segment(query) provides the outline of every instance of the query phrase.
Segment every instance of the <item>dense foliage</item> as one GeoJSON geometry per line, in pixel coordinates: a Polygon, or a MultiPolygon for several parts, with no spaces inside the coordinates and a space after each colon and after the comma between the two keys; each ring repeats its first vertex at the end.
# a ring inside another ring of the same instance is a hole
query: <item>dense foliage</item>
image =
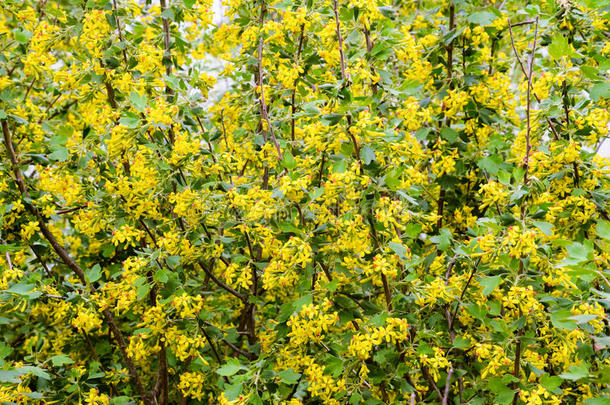
{"type": "Polygon", "coordinates": [[[610,176],[610,161],[595,154],[610,126],[608,0],[541,1],[271,0],[225,0],[226,24],[212,25],[212,0],[4,0],[0,20],[0,117],[3,141],[0,164],[0,403],[123,404],[427,404],[610,404],[610,176]]]}

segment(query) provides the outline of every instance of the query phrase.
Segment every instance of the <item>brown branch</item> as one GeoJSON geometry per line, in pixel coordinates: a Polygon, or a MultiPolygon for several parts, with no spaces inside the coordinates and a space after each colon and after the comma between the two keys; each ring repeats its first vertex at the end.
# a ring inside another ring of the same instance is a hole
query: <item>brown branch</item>
{"type": "MultiPolygon", "coordinates": [[[[46,263],[42,258],[35,250],[30,244],[30,248],[31,250],[39,261],[40,262],[48,277],[54,282],[54,278],[52,273],[48,267],[46,263]]],[[[8,256],[8,251],[7,253],[7,258],[8,256]]]]}
{"type": "Polygon", "coordinates": [[[455,309],[452,316],[451,315],[449,326],[450,333],[453,329],[458,310],[459,310],[461,302],[464,296],[467,289],[470,284],[477,269],[481,261],[482,256],[481,258],[480,256],[476,264],[475,264],[467,281],[467,282],[463,288],[458,301],[455,309]]]}
{"type": "MultiPolygon", "coordinates": [[[[391,292],[388,281],[386,276],[382,271],[381,276],[384,292],[384,294],[388,310],[392,312],[392,297],[391,292]]],[[[374,226],[373,217],[373,212],[368,216],[368,220],[373,237],[374,242],[377,250],[380,248],[379,243],[378,236],[374,226]]],[[[371,209],[372,212],[372,206],[371,209]]]]}
{"type": "Polygon", "coordinates": [[[447,374],[445,386],[444,394],[442,398],[442,405],[447,405],[450,391],[451,378],[453,373],[453,369],[454,368],[450,367],[447,374]]]}
{"type": "Polygon", "coordinates": [[[422,363],[420,368],[422,373],[422,374],[429,384],[429,388],[433,388],[437,393],[439,397],[439,399],[443,399],[443,395],[430,373],[427,367],[423,364],[422,363]]]}
{"type": "Polygon", "coordinates": [[[392,299],[388,281],[386,275],[382,272],[381,275],[384,291],[385,298],[388,310],[388,311],[392,311],[392,299]]]}
{"type": "MultiPolygon", "coordinates": [[[[84,285],[87,286],[92,293],[96,293],[97,289],[91,284],[87,283],[84,271],[72,258],[61,244],[57,240],[45,223],[45,219],[35,206],[26,202],[26,207],[30,213],[34,215],[38,221],[41,232],[67,267],[73,271],[84,285]]],[[[119,346],[123,359],[127,365],[130,376],[142,398],[145,404],[152,404],[149,397],[145,391],[134,364],[127,354],[127,347],[123,336],[119,329],[114,317],[106,307],[102,312],[110,329],[115,337],[119,346]]],[[[1,124],[4,138],[4,143],[9,156],[19,191],[24,198],[28,198],[29,196],[18,162],[17,156],[12,144],[11,135],[8,125],[7,120],[3,119],[1,124]]]]}
{"type": "Polygon", "coordinates": [[[203,327],[200,327],[201,330],[209,344],[213,353],[217,360],[219,364],[221,363],[221,359],[217,351],[215,346],[212,341],[210,337],[203,327]]]}
{"type": "Polygon", "coordinates": [[[258,357],[253,353],[245,351],[223,338],[221,341],[234,351],[247,358],[250,360],[254,360],[258,357]]]}
{"type": "MultiPolygon", "coordinates": [[[[170,49],[170,31],[169,22],[167,18],[162,16],[163,33],[165,52],[166,56],[171,58],[170,49]]],[[[160,0],[160,10],[162,14],[167,8],[166,0],[160,0]]],[[[171,64],[170,62],[166,68],[166,74],[169,75],[171,74],[171,64]]],[[[167,87],[169,90],[168,94],[172,94],[172,90],[167,87]]]]}
{"type": "MultiPolygon", "coordinates": [[[[518,61],[522,71],[529,83],[530,80],[530,76],[524,66],[518,53],[515,46],[514,41],[513,33],[511,28],[512,26],[523,25],[521,24],[511,24],[509,19],[508,21],[508,27],[510,35],[512,48],[515,55],[518,61]]],[[[551,120],[546,116],[545,119],[549,125],[552,132],[555,140],[559,140],[560,138],[555,126],[551,120]]],[[[579,179],[578,166],[576,162],[573,162],[574,175],[575,179],[575,183],[578,187],[579,183],[579,179]]],[[[533,91],[534,98],[535,98],[539,104],[541,101],[538,95],[533,91]]]]}
{"type": "Polygon", "coordinates": [[[224,283],[215,276],[212,271],[205,266],[200,262],[197,263],[210,279],[211,279],[220,287],[245,303],[247,303],[247,297],[232,288],[224,283]]]}
{"type": "MultiPolygon", "coordinates": [[[[220,340],[235,352],[240,354],[249,359],[249,360],[253,360],[257,358],[256,354],[255,354],[251,352],[247,352],[233,344],[227,340],[223,338],[220,340]]],[[[205,325],[210,326],[216,327],[216,326],[206,321],[202,321],[205,325]]],[[[224,335],[225,332],[221,330],[221,331],[224,335]]],[[[203,330],[203,327],[200,328],[203,330]]],[[[240,334],[240,332],[237,333],[240,334]]]]}
{"type": "Polygon", "coordinates": [[[111,107],[116,110],[117,106],[116,99],[114,90],[111,84],[108,79],[107,75],[105,73],[104,75],[104,79],[105,85],[107,92],[107,98],[111,107]]]}
{"type": "MultiPolygon", "coordinates": [[[[296,91],[296,82],[292,91],[291,98],[291,139],[294,143],[295,139],[295,121],[294,116],[296,109],[295,101],[296,91]]],[[[300,56],[302,51],[302,47],[304,38],[304,30],[305,24],[301,24],[299,37],[298,42],[297,53],[296,58],[297,64],[300,60],[300,56]]]]}
{"type": "MultiPolygon", "coordinates": [[[[450,89],[453,89],[453,55],[454,47],[452,38],[447,47],[447,74],[450,89]]],[[[436,225],[439,232],[442,227],[443,221],[444,204],[446,195],[446,189],[441,188],[439,195],[437,206],[437,223],[436,225]]],[[[451,2],[449,9],[449,32],[455,29],[455,5],[451,2]]],[[[444,124],[449,128],[451,125],[451,121],[447,117],[444,124]]]]}
{"type": "Polygon", "coordinates": [[[226,130],[224,122],[224,107],[221,111],[220,115],[222,130],[223,135],[225,143],[225,147],[226,146],[228,150],[229,148],[227,137],[226,130]]]}
{"type": "Polygon", "coordinates": [[[56,214],[60,215],[74,212],[87,207],[85,206],[87,205],[82,205],[80,206],[60,209],[55,212],[56,214]]]}
{"type": "MultiPolygon", "coordinates": [[[[79,101],[76,99],[68,103],[62,108],[56,111],[47,118],[47,120],[49,120],[59,115],[67,112],[70,108],[71,107],[79,101]]],[[[37,122],[41,123],[43,120],[42,118],[37,122]]],[[[46,116],[46,111],[45,114],[46,116]]]]}
{"type": "Polygon", "coordinates": [[[333,279],[328,267],[324,264],[322,262],[318,261],[318,263],[323,270],[326,276],[330,283],[333,279]]]}
{"type": "MultiPolygon", "coordinates": [[[[520,336],[517,337],[515,359],[513,372],[513,376],[519,380],[520,368],[521,354],[522,344],[520,336]]],[[[519,397],[519,391],[516,391],[513,397],[512,405],[517,405],[519,397]]],[[[518,382],[515,382],[514,387],[517,388],[518,386],[518,382]]],[[[520,316],[522,316],[521,309],[520,312],[520,316]]]]}
{"type": "MultiPolygon", "coordinates": [[[[453,78],[453,53],[454,49],[453,42],[453,38],[447,46],[447,70],[448,76],[449,86],[452,90],[453,86],[452,80],[453,78]]],[[[455,5],[451,2],[449,10],[449,33],[455,28],[455,5]]]]}
{"type": "Polygon", "coordinates": [[[262,53],[263,55],[263,45],[264,37],[263,32],[265,9],[265,3],[261,0],[260,27],[261,28],[259,34],[260,36],[258,48],[258,83],[260,90],[260,95],[259,99],[261,119],[267,123],[268,130],[265,130],[261,121],[261,125],[265,142],[267,142],[267,132],[271,137],[272,141],[277,151],[279,160],[283,159],[281,149],[274,134],[272,126],[268,116],[268,108],[264,99],[263,68],[262,53]]]}
{"type": "Polygon", "coordinates": [[[322,151],[322,156],[319,173],[318,178],[318,187],[322,186],[321,185],[321,184],[323,173],[325,162],[325,151],[322,151]]]}
{"type": "MultiPolygon", "coordinates": [[[[168,19],[166,17],[162,17],[163,32],[164,42],[164,54],[169,59],[168,63],[166,67],[166,74],[167,76],[171,75],[172,69],[172,65],[170,45],[170,28],[168,19]]],[[[170,139],[170,143],[173,145],[175,138],[173,130],[171,125],[168,132],[170,139]]],[[[167,9],[167,5],[166,0],[160,0],[160,8],[162,13],[167,9]]],[[[174,92],[170,87],[166,85],[165,92],[168,96],[173,96],[174,92]]]]}
{"type": "Polygon", "coordinates": [[[346,65],[343,47],[343,40],[340,28],[340,22],[338,13],[338,9],[337,0],[333,0],[333,7],[334,17],[336,28],[336,33],[338,38],[339,46],[340,60],[341,70],[341,74],[343,81],[347,81],[346,65]]]}
{"type": "MultiPolygon", "coordinates": [[[[373,65],[371,64],[373,63],[372,58],[371,52],[373,48],[373,43],[371,39],[369,30],[365,25],[363,29],[364,33],[367,51],[368,57],[369,55],[370,70],[373,76],[376,77],[377,75],[376,71],[373,65]]],[[[371,87],[373,94],[377,93],[378,86],[377,82],[373,81],[371,85],[371,87]]]]}
{"type": "Polygon", "coordinates": [[[536,44],[538,33],[538,16],[536,19],[535,32],[532,49],[529,59],[528,68],[527,102],[526,111],[527,128],[526,137],[526,147],[525,166],[524,183],[527,184],[528,182],[529,162],[529,158],[531,146],[531,115],[530,111],[531,107],[531,98],[532,80],[534,59],[535,59],[536,44]]]}
{"type": "Polygon", "coordinates": [[[30,92],[32,88],[35,83],[36,79],[34,78],[24,94],[23,103],[25,103],[30,92]]]}
{"type": "Polygon", "coordinates": [[[115,22],[117,26],[117,28],[119,39],[123,44],[122,51],[126,68],[130,68],[129,67],[128,59],[126,54],[124,41],[121,28],[120,23],[118,16],[118,9],[116,0],[113,0],[113,5],[115,17],[115,22]]]}
{"type": "Polygon", "coordinates": [[[166,348],[165,343],[162,342],[158,357],[159,357],[159,363],[157,375],[157,379],[151,395],[153,398],[160,397],[158,404],[161,405],[166,405],[168,402],[169,389],[168,382],[168,374],[167,359],[166,348]]]}
{"type": "Polygon", "coordinates": [[[444,202],[446,193],[446,189],[441,189],[439,193],[438,205],[437,210],[437,222],[436,227],[439,232],[442,227],[443,222],[444,202]]]}

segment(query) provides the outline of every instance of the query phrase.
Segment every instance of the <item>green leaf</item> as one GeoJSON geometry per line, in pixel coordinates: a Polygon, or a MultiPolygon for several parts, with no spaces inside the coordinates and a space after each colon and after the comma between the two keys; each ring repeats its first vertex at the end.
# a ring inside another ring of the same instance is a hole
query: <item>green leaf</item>
{"type": "Polygon", "coordinates": [[[553,39],[551,44],[549,44],[548,49],[550,55],[555,59],[560,59],[564,56],[569,56],[571,52],[571,49],[567,38],[560,34],[556,34],[553,39]]]}
{"type": "Polygon", "coordinates": [[[602,350],[608,347],[610,347],[610,336],[597,337],[593,336],[593,338],[595,342],[596,350],[602,350]]]}
{"type": "Polygon", "coordinates": [[[422,225],[418,223],[414,222],[410,222],[405,225],[404,235],[410,238],[414,239],[418,237],[422,230],[422,225]]]}
{"type": "Polygon", "coordinates": [[[296,168],[297,164],[297,162],[294,157],[290,152],[286,151],[283,155],[283,158],[282,163],[285,168],[289,170],[296,168]]]}
{"type": "Polygon", "coordinates": [[[33,35],[32,32],[25,30],[15,30],[14,32],[15,40],[21,44],[27,44],[33,35]]]}
{"type": "Polygon", "coordinates": [[[569,310],[560,310],[554,312],[550,314],[550,318],[553,325],[559,329],[568,330],[574,330],[577,326],[575,321],[569,318],[573,315],[569,310]]]}
{"type": "Polygon", "coordinates": [[[286,384],[292,385],[297,383],[301,375],[302,374],[296,373],[291,369],[287,369],[279,372],[278,375],[279,376],[281,381],[286,384]]]}
{"type": "Polygon", "coordinates": [[[311,304],[313,301],[313,296],[308,294],[301,297],[294,302],[294,311],[299,312],[303,306],[311,304]]]}
{"type": "Polygon", "coordinates": [[[18,251],[24,249],[25,247],[12,244],[2,244],[4,245],[0,245],[0,252],[14,251],[18,251]]]}
{"type": "Polygon", "coordinates": [[[119,122],[123,125],[131,129],[136,129],[139,123],[139,118],[135,117],[123,117],[119,119],[119,122]]]}
{"type": "Polygon", "coordinates": [[[547,374],[543,374],[545,375],[542,375],[540,380],[541,384],[547,391],[552,392],[557,388],[559,388],[563,381],[561,377],[555,376],[551,376],[547,374]]]}
{"type": "Polygon", "coordinates": [[[13,294],[18,295],[25,298],[32,299],[39,297],[42,293],[38,291],[35,291],[35,284],[29,284],[24,281],[20,282],[12,286],[6,291],[13,294]]]}
{"type": "Polygon", "coordinates": [[[330,113],[332,114],[323,115],[321,118],[323,124],[329,126],[333,126],[339,123],[343,117],[343,114],[342,114],[330,113]]]}
{"type": "Polygon", "coordinates": [[[4,359],[5,358],[13,352],[13,349],[9,346],[2,342],[0,342],[0,359],[4,359]]]}
{"type": "Polygon", "coordinates": [[[50,381],[52,376],[43,369],[39,367],[33,366],[24,366],[20,368],[17,370],[21,372],[24,374],[30,373],[36,376],[45,380],[50,381]]]}
{"type": "Polygon", "coordinates": [[[568,319],[576,321],[577,324],[585,324],[591,321],[598,319],[599,315],[591,315],[583,314],[581,315],[575,315],[568,318],[568,319]]]}
{"type": "Polygon", "coordinates": [[[446,250],[451,244],[452,235],[450,230],[446,228],[442,228],[440,231],[438,248],[441,250],[446,250]]]}
{"type": "Polygon", "coordinates": [[[553,228],[553,224],[547,222],[543,222],[535,221],[532,223],[546,235],[550,237],[553,233],[552,228],[553,228]]]}
{"type": "Polygon", "coordinates": [[[418,141],[423,141],[428,135],[431,129],[423,127],[421,128],[420,128],[415,132],[415,136],[418,141]]]}
{"type": "Polygon", "coordinates": [[[610,405],[610,397],[601,397],[597,398],[589,398],[585,400],[584,399],[584,404],[587,405],[610,405]]]}
{"type": "Polygon", "coordinates": [[[59,146],[61,147],[56,147],[52,153],[48,156],[50,160],[60,161],[62,162],[67,160],[68,159],[70,155],[68,149],[64,147],[59,146]]]}
{"type": "Polygon", "coordinates": [[[324,359],[324,363],[326,367],[324,371],[325,374],[329,374],[336,378],[341,374],[344,368],[343,362],[338,358],[329,354],[324,359]]]}
{"type": "Polygon", "coordinates": [[[23,374],[19,371],[15,370],[0,370],[0,383],[19,383],[20,381],[19,377],[23,374]]]}
{"type": "Polygon", "coordinates": [[[499,275],[498,276],[488,277],[479,280],[479,284],[484,287],[483,291],[483,295],[487,296],[491,294],[501,283],[503,278],[503,276],[499,275]]]}
{"type": "Polygon", "coordinates": [[[184,4],[186,9],[191,9],[196,2],[196,0],[184,0],[184,4]]]}
{"type": "Polygon", "coordinates": [[[174,269],[179,266],[181,260],[181,256],[171,255],[173,256],[168,256],[165,260],[168,266],[172,269],[174,269]]]}
{"type": "Polygon", "coordinates": [[[235,384],[226,386],[224,393],[228,401],[235,401],[240,395],[242,391],[242,383],[237,383],[235,384]]]}
{"type": "Polygon", "coordinates": [[[171,75],[163,75],[163,78],[166,85],[171,89],[176,91],[180,89],[179,82],[177,78],[175,76],[171,75]]]}
{"type": "Polygon", "coordinates": [[[120,397],[115,397],[110,400],[110,405],[125,405],[132,404],[132,402],[130,402],[130,397],[126,396],[118,396],[120,397]]]}
{"type": "Polygon", "coordinates": [[[336,291],[336,290],[338,287],[338,280],[336,279],[327,283],[322,286],[323,288],[324,289],[331,292],[336,291]]]}
{"type": "Polygon", "coordinates": [[[250,396],[249,401],[248,403],[252,405],[263,405],[263,403],[262,398],[257,394],[259,393],[255,393],[250,396]]]}
{"type": "Polygon", "coordinates": [[[407,250],[405,246],[399,243],[395,242],[388,242],[388,247],[393,251],[402,259],[406,259],[406,256],[407,250]]]}
{"type": "Polygon", "coordinates": [[[475,12],[468,15],[467,20],[471,23],[477,25],[484,26],[491,25],[498,17],[494,13],[487,11],[478,11],[480,12],[475,12]]]}
{"type": "Polygon", "coordinates": [[[318,198],[324,194],[324,188],[322,187],[320,187],[315,189],[309,193],[310,201],[314,201],[318,198]]]}
{"type": "Polygon", "coordinates": [[[95,264],[91,269],[87,271],[86,275],[89,280],[90,284],[100,279],[101,277],[101,269],[99,264],[95,264]]]}
{"type": "Polygon", "coordinates": [[[69,356],[62,354],[51,357],[50,359],[54,367],[60,367],[67,364],[71,364],[74,363],[72,359],[69,356]]]}
{"type": "Polygon", "coordinates": [[[344,173],[347,168],[347,160],[346,162],[345,158],[334,163],[332,168],[332,172],[335,173],[344,173]]]}
{"type": "Polygon", "coordinates": [[[568,368],[568,372],[559,375],[559,377],[566,379],[573,380],[578,380],[587,377],[589,374],[589,367],[585,364],[580,365],[573,365],[568,368]]]}
{"type": "Polygon", "coordinates": [[[235,374],[240,370],[243,369],[241,365],[237,363],[227,363],[217,369],[216,373],[222,376],[231,376],[235,374]]]}
{"type": "Polygon", "coordinates": [[[569,256],[560,263],[565,266],[570,266],[579,265],[589,261],[593,259],[594,255],[593,247],[590,241],[585,241],[584,244],[578,242],[574,242],[565,247],[569,256]]]}
{"type": "Polygon", "coordinates": [[[364,163],[367,165],[369,164],[376,159],[376,156],[374,151],[369,145],[365,145],[360,151],[360,156],[364,163]]]}
{"type": "Polygon", "coordinates": [[[600,98],[610,98],[610,83],[606,82],[602,83],[598,83],[592,86],[590,90],[589,91],[590,98],[594,101],[599,101],[600,98]]]}
{"type": "Polygon", "coordinates": [[[463,350],[468,348],[471,344],[471,343],[469,339],[466,339],[460,336],[457,336],[454,340],[453,342],[453,346],[456,348],[461,349],[463,350]]]}
{"type": "Polygon", "coordinates": [[[131,92],[130,95],[130,100],[131,104],[137,111],[142,112],[146,109],[147,101],[146,95],[140,95],[139,93],[135,92],[131,92]]]}
{"type": "Polygon", "coordinates": [[[358,393],[353,393],[350,398],[349,404],[353,405],[357,405],[362,404],[362,395],[361,395],[358,393]]]}
{"type": "Polygon", "coordinates": [[[153,277],[153,280],[162,283],[166,283],[169,279],[169,272],[167,269],[163,268],[156,271],[153,277]]]}
{"type": "Polygon", "coordinates": [[[495,398],[493,402],[499,404],[503,405],[507,405],[511,403],[513,399],[515,391],[509,388],[506,382],[502,378],[496,377],[489,379],[488,385],[488,389],[494,394],[495,398]]]}
{"type": "Polygon", "coordinates": [[[290,233],[301,234],[302,230],[298,227],[291,223],[285,222],[281,222],[277,224],[278,229],[283,232],[286,233],[290,233]]]}
{"type": "Polygon", "coordinates": [[[136,291],[137,299],[140,300],[147,296],[150,290],[150,286],[146,283],[139,286],[136,291]]]}
{"type": "Polygon", "coordinates": [[[499,155],[492,155],[479,160],[477,163],[478,167],[484,170],[493,175],[497,175],[500,169],[504,168],[506,165],[503,160],[499,155]]]}
{"type": "Polygon", "coordinates": [[[450,143],[454,143],[458,138],[458,132],[453,129],[448,127],[445,127],[441,129],[441,136],[450,143]]]}
{"type": "Polygon", "coordinates": [[[174,13],[172,8],[170,7],[168,8],[166,8],[161,14],[162,17],[167,19],[169,20],[173,20],[174,18],[174,13]]]}
{"type": "Polygon", "coordinates": [[[610,222],[602,220],[599,220],[596,227],[597,234],[600,238],[604,238],[605,239],[610,240],[610,222]]]}
{"type": "Polygon", "coordinates": [[[388,319],[388,314],[382,313],[381,313],[372,317],[369,321],[372,325],[379,327],[383,326],[385,324],[387,317],[388,319]]]}
{"type": "Polygon", "coordinates": [[[400,177],[402,173],[402,169],[398,168],[392,168],[385,176],[385,184],[387,184],[390,189],[394,190],[401,184],[400,179],[400,177]]]}

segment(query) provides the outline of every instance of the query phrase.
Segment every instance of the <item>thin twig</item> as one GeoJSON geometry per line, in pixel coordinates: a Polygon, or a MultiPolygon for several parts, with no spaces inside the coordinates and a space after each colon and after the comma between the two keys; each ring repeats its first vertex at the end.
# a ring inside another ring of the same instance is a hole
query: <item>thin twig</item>
{"type": "Polygon", "coordinates": [[[217,285],[237,298],[246,303],[247,301],[247,297],[232,288],[224,283],[215,276],[211,270],[206,267],[202,262],[198,262],[199,265],[209,278],[213,280],[217,285]]]}
{"type": "Polygon", "coordinates": [[[341,75],[344,82],[347,78],[346,70],[346,66],[344,53],[343,46],[343,40],[340,28],[340,22],[338,13],[338,9],[337,0],[333,0],[333,9],[336,28],[336,33],[338,38],[339,44],[340,61],[341,71],[341,75]]]}
{"type": "Polygon", "coordinates": [[[120,40],[122,44],[122,53],[123,55],[126,68],[129,68],[128,59],[126,53],[124,40],[122,34],[120,23],[118,16],[118,9],[116,0],[113,0],[113,5],[115,17],[115,22],[117,26],[118,35],[120,40]]]}
{"type": "Polygon", "coordinates": [[[468,279],[467,282],[463,288],[458,301],[455,309],[451,317],[451,320],[449,326],[449,330],[452,331],[454,325],[458,310],[459,310],[461,302],[464,296],[467,289],[470,284],[477,269],[481,261],[482,257],[481,255],[477,261],[477,262],[474,266],[468,279]]]}
{"type": "Polygon", "coordinates": [[[527,102],[526,117],[527,122],[526,143],[525,170],[524,179],[524,183],[527,184],[528,182],[529,162],[529,158],[531,146],[531,112],[530,114],[531,106],[531,93],[532,85],[533,67],[537,42],[538,30],[538,16],[536,19],[535,32],[532,49],[529,59],[528,68],[527,102]]]}
{"type": "MultiPolygon", "coordinates": [[[[296,111],[296,106],[295,102],[296,96],[296,82],[292,90],[291,99],[291,139],[294,143],[295,139],[295,122],[294,115],[296,111]]],[[[299,37],[297,51],[296,59],[296,63],[299,63],[301,54],[304,37],[304,30],[305,24],[301,24],[299,37]]]]}
{"type": "Polygon", "coordinates": [[[35,83],[36,79],[34,78],[29,86],[26,91],[24,95],[23,102],[25,103],[29,94],[32,88],[35,83]]]}
{"type": "Polygon", "coordinates": [[[265,3],[261,0],[260,25],[260,30],[259,34],[260,36],[258,50],[258,83],[260,91],[260,95],[259,99],[260,107],[261,119],[267,123],[267,130],[265,130],[261,121],[261,127],[263,127],[263,134],[265,142],[267,141],[267,132],[271,137],[272,141],[277,151],[279,160],[283,160],[281,149],[278,143],[268,116],[268,108],[266,104],[264,94],[263,73],[263,58],[262,60],[264,36],[263,33],[265,10],[265,3]]]}
{"type": "Polygon", "coordinates": [[[450,367],[447,374],[445,386],[444,394],[442,398],[442,405],[447,405],[450,391],[450,388],[451,380],[453,372],[453,368],[451,367],[450,367]]]}

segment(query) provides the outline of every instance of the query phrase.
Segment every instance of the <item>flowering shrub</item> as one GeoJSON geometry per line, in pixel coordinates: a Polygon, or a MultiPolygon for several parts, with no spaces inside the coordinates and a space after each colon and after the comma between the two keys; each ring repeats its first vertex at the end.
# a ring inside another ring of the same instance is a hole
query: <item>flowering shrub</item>
{"type": "Polygon", "coordinates": [[[226,24],[212,25],[212,0],[4,0],[0,21],[0,118],[3,139],[0,166],[0,403],[125,404],[493,404],[610,404],[610,161],[595,153],[609,130],[609,6],[606,0],[521,1],[287,0],[225,0],[226,24]],[[210,70],[211,59],[222,65],[210,70]]]}

